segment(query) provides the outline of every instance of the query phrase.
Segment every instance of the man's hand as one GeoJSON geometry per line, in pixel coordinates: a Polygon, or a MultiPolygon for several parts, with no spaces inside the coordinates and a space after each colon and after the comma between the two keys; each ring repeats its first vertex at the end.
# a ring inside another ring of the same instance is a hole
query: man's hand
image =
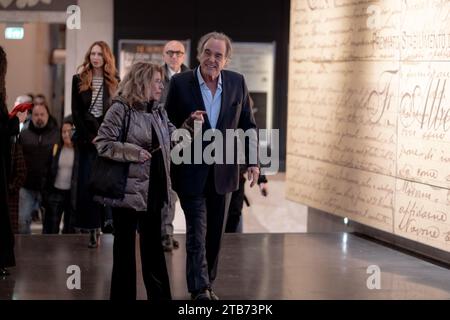
{"type": "Polygon", "coordinates": [[[247,172],[248,180],[251,182],[250,187],[253,187],[257,182],[259,177],[260,171],[258,167],[255,166],[247,168],[247,172]]]}
{"type": "Polygon", "coordinates": [[[262,196],[267,197],[268,193],[268,188],[267,183],[260,183],[259,185],[260,191],[262,195],[262,196]]]}
{"type": "Polygon", "coordinates": [[[198,110],[194,112],[190,115],[192,121],[201,121],[201,123],[204,123],[204,119],[203,115],[206,114],[206,111],[198,110]]]}

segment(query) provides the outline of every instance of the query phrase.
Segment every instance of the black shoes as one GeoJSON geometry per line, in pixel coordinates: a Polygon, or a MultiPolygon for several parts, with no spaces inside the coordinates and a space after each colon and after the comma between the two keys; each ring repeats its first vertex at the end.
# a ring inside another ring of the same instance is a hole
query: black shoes
{"type": "Polygon", "coordinates": [[[0,268],[0,277],[2,277],[9,276],[10,274],[8,270],[4,268],[0,268]]]}
{"type": "Polygon", "coordinates": [[[109,234],[113,234],[114,230],[113,225],[113,221],[111,220],[107,220],[106,222],[105,220],[104,226],[102,231],[104,232],[102,233],[109,234]]]}
{"type": "Polygon", "coordinates": [[[96,248],[98,247],[99,237],[99,233],[98,235],[97,230],[89,230],[89,242],[88,247],[91,248],[96,248]]]}
{"type": "Polygon", "coordinates": [[[162,245],[165,252],[170,252],[174,249],[178,249],[179,247],[179,243],[178,241],[174,239],[172,235],[166,235],[162,237],[162,245]]]}
{"type": "Polygon", "coordinates": [[[211,298],[210,291],[207,289],[200,291],[196,293],[192,293],[191,296],[191,300],[196,301],[203,301],[212,300],[211,298]]]}
{"type": "Polygon", "coordinates": [[[208,289],[208,290],[210,294],[211,300],[215,300],[215,301],[219,300],[219,298],[214,292],[212,289],[208,289]]]}
{"type": "Polygon", "coordinates": [[[219,300],[219,298],[214,292],[212,289],[206,289],[193,294],[192,292],[191,296],[191,300],[197,301],[197,300],[201,301],[201,300],[205,301],[206,300],[211,300],[215,301],[219,300]]]}

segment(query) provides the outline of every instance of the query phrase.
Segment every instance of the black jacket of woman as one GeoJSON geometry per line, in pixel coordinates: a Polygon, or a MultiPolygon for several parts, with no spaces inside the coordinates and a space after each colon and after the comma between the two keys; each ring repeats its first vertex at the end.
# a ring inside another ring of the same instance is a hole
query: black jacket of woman
{"type": "Polygon", "coordinates": [[[111,102],[110,94],[105,79],[103,83],[103,117],[96,118],[90,113],[90,109],[93,93],[91,89],[80,92],[80,87],[81,79],[79,74],[75,74],[72,80],[72,112],[75,128],[73,139],[74,144],[78,151],[78,161],[75,165],[74,178],[72,185],[75,190],[75,203],[74,201],[75,216],[74,227],[84,229],[95,229],[100,228],[104,207],[93,201],[93,196],[88,187],[91,169],[97,154],[95,146],[92,142],[97,135],[98,130],[109,107],[111,102]]]}

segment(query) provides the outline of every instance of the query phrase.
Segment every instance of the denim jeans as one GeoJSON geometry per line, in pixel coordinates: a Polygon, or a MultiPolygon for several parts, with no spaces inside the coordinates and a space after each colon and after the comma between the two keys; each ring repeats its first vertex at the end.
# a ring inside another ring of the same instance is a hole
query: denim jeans
{"type": "Polygon", "coordinates": [[[42,200],[41,193],[38,191],[30,190],[25,188],[21,188],[19,192],[19,206],[18,211],[19,219],[19,234],[31,234],[32,212],[39,209],[42,200]]]}

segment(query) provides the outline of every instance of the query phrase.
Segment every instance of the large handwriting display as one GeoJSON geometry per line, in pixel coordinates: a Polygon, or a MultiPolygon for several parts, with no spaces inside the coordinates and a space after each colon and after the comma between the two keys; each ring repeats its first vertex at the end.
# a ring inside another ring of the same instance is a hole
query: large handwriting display
{"type": "Polygon", "coordinates": [[[450,1],[429,0],[293,0],[291,4],[287,165],[287,195],[289,199],[416,241],[450,252],[450,80],[450,26],[450,1]]]}

